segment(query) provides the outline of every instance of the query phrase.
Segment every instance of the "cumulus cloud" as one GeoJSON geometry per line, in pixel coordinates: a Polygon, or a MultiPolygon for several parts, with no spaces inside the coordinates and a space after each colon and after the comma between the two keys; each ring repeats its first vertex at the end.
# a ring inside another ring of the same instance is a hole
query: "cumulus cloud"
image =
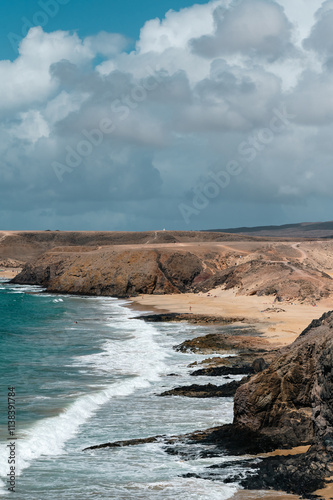
{"type": "Polygon", "coordinates": [[[333,2],[329,0],[322,4],[321,8],[316,12],[316,22],[312,28],[311,32],[308,38],[304,40],[304,48],[315,50],[320,57],[333,56],[333,35],[332,31],[333,13],[333,2]]]}
{"type": "Polygon", "coordinates": [[[141,54],[153,51],[161,53],[170,48],[178,48],[183,49],[192,38],[199,37],[212,32],[214,27],[214,22],[213,15],[215,8],[220,2],[215,1],[202,5],[195,5],[189,8],[183,9],[179,12],[171,10],[166,13],[165,17],[162,21],[158,18],[146,22],[140,33],[140,39],[137,43],[137,49],[141,54]]]}
{"type": "Polygon", "coordinates": [[[85,47],[77,35],[59,31],[48,34],[43,32],[42,28],[37,27],[31,29],[19,46],[19,56],[14,62],[6,61],[0,61],[0,101],[2,110],[18,110],[22,107],[26,109],[35,104],[45,102],[56,89],[56,84],[50,74],[50,66],[57,61],[66,60],[81,66],[93,59],[94,54],[89,47],[85,47]]]}
{"type": "Polygon", "coordinates": [[[192,44],[193,50],[204,57],[214,57],[226,54],[239,53],[253,57],[261,57],[272,61],[286,55],[292,49],[291,36],[292,25],[287,18],[281,5],[271,0],[244,0],[229,8],[218,6],[214,12],[214,16],[216,28],[214,35],[204,35],[199,38],[193,37],[192,44]]]}
{"type": "Polygon", "coordinates": [[[94,36],[90,36],[85,38],[84,42],[84,46],[86,47],[95,54],[97,54],[112,58],[123,51],[129,44],[129,40],[125,37],[119,34],[109,33],[103,31],[94,36]]]}
{"type": "Polygon", "coordinates": [[[316,17],[313,5],[307,9],[307,0],[296,0],[303,5],[298,24],[297,12],[284,1],[250,0],[217,0],[208,3],[166,13],[165,18],[146,21],[133,52],[126,52],[128,40],[122,35],[102,32],[82,39],[75,33],[60,31],[46,33],[39,27],[33,28],[21,42],[17,59],[13,61],[0,61],[0,159],[1,226],[5,228],[54,227],[68,229],[150,229],[165,227],[178,229],[291,222],[290,216],[299,220],[329,218],[332,150],[333,108],[329,99],[333,83],[330,61],[332,49],[329,21],[333,9],[331,0],[318,4],[316,17]],[[231,177],[217,196],[202,201],[200,210],[193,205],[193,198],[203,192],[213,173],[231,177]],[[182,203],[192,210],[187,225],[179,208],[182,203]]]}

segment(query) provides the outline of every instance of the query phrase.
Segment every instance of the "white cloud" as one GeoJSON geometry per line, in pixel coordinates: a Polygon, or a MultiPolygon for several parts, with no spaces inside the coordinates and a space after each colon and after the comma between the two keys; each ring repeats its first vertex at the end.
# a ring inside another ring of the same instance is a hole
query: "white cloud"
{"type": "Polygon", "coordinates": [[[329,97],[333,89],[330,24],[332,2],[297,0],[292,4],[286,1],[243,0],[236,2],[218,0],[165,14],[165,19],[146,21],[135,49],[130,54],[125,51],[127,40],[120,35],[104,32],[81,40],[76,33],[64,32],[44,33],[41,28],[33,28],[21,43],[19,56],[14,62],[0,61],[0,101],[2,112],[0,119],[0,198],[15,220],[14,211],[30,213],[33,221],[46,225],[47,216],[53,224],[72,224],[76,217],[83,222],[85,212],[91,228],[103,228],[108,214],[118,229],[149,229],[154,224],[178,228],[185,227],[177,205],[190,200],[194,189],[204,182],[210,169],[224,169],[230,160],[241,162],[243,171],[199,217],[193,227],[215,227],[223,224],[222,211],[236,203],[240,214],[224,224],[235,225],[238,217],[250,217],[245,208],[248,204],[279,208],[265,210],[265,216],[284,213],[287,205],[301,207],[311,198],[317,211],[315,218],[326,218],[319,213],[329,206],[329,201],[320,205],[317,199],[329,200],[333,174],[331,169],[333,121],[333,109],[329,97]],[[269,134],[267,130],[278,111],[283,117],[284,109],[291,115],[290,124],[269,134]],[[72,163],[78,162],[63,172],[63,183],[59,183],[52,165],[54,161],[64,166],[70,154],[72,163]],[[239,152],[240,145],[245,143],[254,148],[255,159],[249,163],[239,152]],[[260,142],[259,137],[270,138],[266,143],[260,142]],[[110,131],[103,129],[106,122],[110,131]]]}
{"type": "Polygon", "coordinates": [[[120,53],[125,49],[129,42],[127,38],[119,34],[109,33],[103,31],[94,36],[86,37],[83,44],[90,52],[108,57],[113,57],[120,53]]]}
{"type": "Polygon", "coordinates": [[[31,110],[27,112],[20,113],[19,117],[21,121],[18,125],[12,127],[11,131],[12,135],[19,139],[26,140],[29,142],[34,143],[39,139],[43,137],[48,137],[50,132],[48,124],[39,111],[31,110]]]}
{"type": "Polygon", "coordinates": [[[214,24],[213,13],[216,6],[220,3],[216,1],[201,5],[195,5],[192,7],[183,9],[178,12],[171,10],[166,13],[165,17],[162,21],[157,18],[146,22],[140,33],[140,39],[137,44],[137,51],[141,54],[149,52],[155,52],[162,53],[166,50],[172,48],[179,48],[183,49],[192,38],[199,37],[213,32],[214,28],[214,24]]]}
{"type": "Polygon", "coordinates": [[[13,109],[17,109],[30,106],[36,103],[45,101],[56,88],[58,84],[51,78],[50,71],[50,67],[53,63],[65,59],[75,64],[83,64],[92,59],[94,55],[89,48],[83,46],[82,42],[77,35],[59,31],[48,34],[43,32],[42,27],[31,28],[26,38],[22,40],[19,49],[20,56],[13,62],[7,61],[0,61],[0,102],[2,110],[13,109]]]}
{"type": "Polygon", "coordinates": [[[89,93],[77,92],[73,91],[69,93],[65,91],[62,91],[52,99],[47,102],[44,110],[44,114],[45,118],[49,124],[53,125],[62,120],[75,111],[79,111],[81,107],[85,100],[89,97],[89,93]]]}
{"type": "Polygon", "coordinates": [[[217,7],[215,12],[216,32],[212,35],[204,35],[200,37],[193,37],[192,44],[194,51],[205,57],[214,57],[225,54],[241,53],[256,57],[262,57],[269,60],[275,60],[285,55],[291,48],[291,24],[287,18],[281,6],[272,0],[243,0],[234,7],[229,9],[222,6],[217,7]]]}

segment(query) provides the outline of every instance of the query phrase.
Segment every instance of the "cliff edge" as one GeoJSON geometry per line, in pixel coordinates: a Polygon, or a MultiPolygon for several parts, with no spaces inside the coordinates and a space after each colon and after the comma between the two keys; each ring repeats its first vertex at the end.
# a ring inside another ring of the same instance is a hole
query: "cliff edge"
{"type": "Polygon", "coordinates": [[[316,443],[333,453],[333,311],[325,313],[319,320],[314,320],[291,345],[283,348],[267,369],[251,378],[249,382],[242,385],[236,393],[234,407],[234,425],[240,428],[269,438],[276,447],[290,447],[316,443]]]}

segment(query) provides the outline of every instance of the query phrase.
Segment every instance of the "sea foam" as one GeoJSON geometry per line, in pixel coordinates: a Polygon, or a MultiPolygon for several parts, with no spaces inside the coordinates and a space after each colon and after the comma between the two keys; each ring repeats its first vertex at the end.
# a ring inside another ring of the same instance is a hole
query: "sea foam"
{"type": "MultiPolygon", "coordinates": [[[[167,356],[166,351],[155,342],[154,337],[157,333],[153,326],[131,318],[131,312],[119,307],[119,312],[123,311],[122,317],[118,319],[116,327],[119,335],[123,332],[128,338],[124,341],[115,341],[111,339],[104,342],[101,353],[73,358],[73,364],[80,365],[95,370],[124,375],[132,375],[131,378],[114,382],[102,390],[85,395],[80,397],[60,414],[54,417],[42,419],[25,432],[16,442],[16,475],[20,475],[35,460],[43,456],[52,457],[66,453],[66,443],[78,433],[81,426],[93,416],[100,406],[108,402],[111,398],[130,395],[135,391],[149,386],[151,382],[157,379],[160,373],[166,370],[164,362],[167,356]]],[[[8,471],[6,447],[7,443],[3,441],[0,445],[0,477],[4,480],[8,471]]],[[[0,484],[0,494],[4,494],[4,484],[0,484]]]]}

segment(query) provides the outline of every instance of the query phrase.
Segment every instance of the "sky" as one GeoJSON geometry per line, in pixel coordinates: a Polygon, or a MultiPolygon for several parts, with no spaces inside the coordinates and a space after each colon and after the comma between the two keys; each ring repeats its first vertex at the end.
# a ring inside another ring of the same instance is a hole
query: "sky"
{"type": "Polygon", "coordinates": [[[123,2],[95,0],[3,0],[0,11],[0,230],[58,229],[63,230],[189,230],[333,220],[333,140],[333,0],[220,0],[193,2],[186,0],[123,2]]]}

